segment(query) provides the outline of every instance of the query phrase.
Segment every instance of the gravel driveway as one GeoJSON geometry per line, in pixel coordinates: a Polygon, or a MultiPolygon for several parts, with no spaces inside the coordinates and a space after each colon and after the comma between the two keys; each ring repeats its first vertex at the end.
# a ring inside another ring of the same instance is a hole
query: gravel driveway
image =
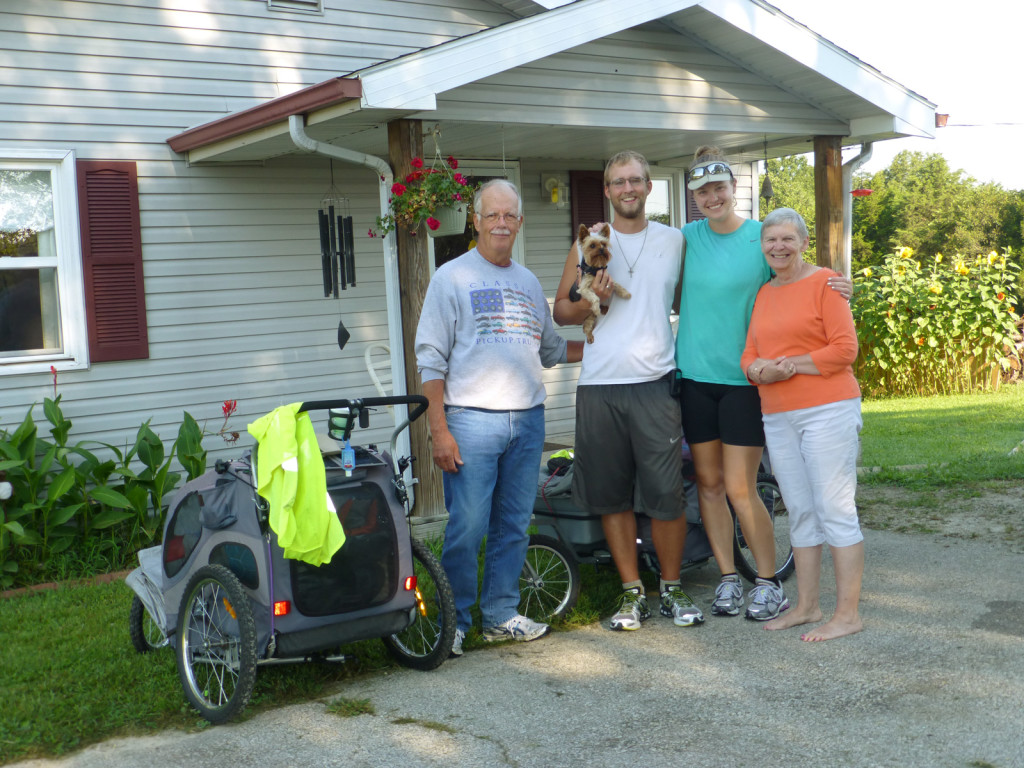
{"type": "MultiPolygon", "coordinates": [[[[18,767],[111,768],[262,766],[445,767],[673,766],[787,768],[806,766],[958,768],[1024,768],[1024,595],[1017,586],[1024,561],[1009,547],[936,535],[866,531],[867,562],[862,609],[866,631],[837,641],[809,645],[799,640],[800,628],[771,634],[745,619],[709,617],[705,626],[681,630],[656,617],[635,633],[611,633],[597,625],[555,634],[536,643],[477,649],[429,674],[403,670],[348,682],[319,701],[259,714],[245,722],[187,734],[173,732],[101,743],[64,759],[24,761],[18,767]],[[326,712],[325,704],[333,697],[369,700],[375,713],[345,718],[326,712]]],[[[717,580],[712,566],[689,572],[690,594],[707,607],[717,580]]],[[[835,593],[825,590],[826,610],[835,593]]]]}

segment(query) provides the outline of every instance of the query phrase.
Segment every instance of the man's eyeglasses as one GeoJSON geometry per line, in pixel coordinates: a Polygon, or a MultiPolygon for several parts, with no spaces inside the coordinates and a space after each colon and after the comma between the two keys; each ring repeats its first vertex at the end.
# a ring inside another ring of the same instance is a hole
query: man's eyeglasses
{"type": "Polygon", "coordinates": [[[620,178],[609,181],[608,186],[619,189],[625,188],[627,184],[631,187],[636,187],[645,185],[648,180],[644,177],[631,177],[629,178],[620,178]]]}
{"type": "Polygon", "coordinates": [[[505,214],[493,213],[481,214],[481,219],[488,224],[492,224],[500,222],[504,223],[507,222],[511,224],[519,224],[521,217],[517,214],[509,213],[505,214]]]}
{"type": "Polygon", "coordinates": [[[714,175],[728,172],[731,176],[731,168],[727,163],[721,162],[713,162],[706,165],[699,166],[691,170],[690,175],[691,180],[701,179],[706,175],[714,175]]]}

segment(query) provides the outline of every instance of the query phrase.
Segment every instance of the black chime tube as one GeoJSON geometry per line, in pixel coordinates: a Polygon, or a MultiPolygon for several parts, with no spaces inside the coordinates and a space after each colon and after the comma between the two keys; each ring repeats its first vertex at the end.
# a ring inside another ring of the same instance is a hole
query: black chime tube
{"type": "Polygon", "coordinates": [[[338,298],[338,265],[339,251],[338,251],[340,232],[337,228],[336,221],[335,210],[333,204],[329,208],[330,238],[330,247],[332,282],[332,292],[334,297],[338,298]]]}
{"type": "Polygon", "coordinates": [[[343,217],[339,215],[337,219],[338,243],[338,249],[335,267],[338,278],[335,284],[335,296],[338,297],[338,291],[339,285],[342,290],[346,289],[346,271],[344,229],[344,224],[343,217]]]}
{"type": "Polygon", "coordinates": [[[329,240],[330,236],[330,230],[328,217],[325,211],[320,208],[318,215],[322,261],[322,271],[324,290],[324,296],[327,297],[331,294],[331,260],[329,240]]]}
{"type": "Polygon", "coordinates": [[[356,287],[355,268],[354,242],[353,221],[351,216],[345,216],[344,219],[343,239],[346,267],[348,282],[352,287],[356,287]]]}

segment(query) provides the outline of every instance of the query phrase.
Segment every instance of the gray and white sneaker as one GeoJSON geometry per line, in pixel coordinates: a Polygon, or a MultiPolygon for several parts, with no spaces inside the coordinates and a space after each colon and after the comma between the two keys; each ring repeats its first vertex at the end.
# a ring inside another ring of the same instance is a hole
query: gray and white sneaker
{"type": "Polygon", "coordinates": [[[704,623],[705,619],[702,611],[697,607],[689,596],[683,591],[679,585],[670,585],[661,595],[661,604],[660,609],[661,615],[672,618],[675,626],[690,626],[704,623]]]}
{"type": "Polygon", "coordinates": [[[456,629],[452,647],[449,657],[456,658],[463,656],[463,642],[466,634],[464,630],[456,629]]]}
{"type": "Polygon", "coordinates": [[[496,626],[484,628],[483,637],[486,641],[491,642],[506,640],[514,640],[524,642],[535,640],[547,634],[550,629],[549,625],[533,621],[523,615],[516,615],[504,623],[496,626]]]}
{"type": "Polygon", "coordinates": [[[744,603],[744,595],[742,585],[738,576],[727,576],[722,578],[716,590],[715,597],[711,607],[711,614],[725,616],[737,616],[744,603]]]}
{"type": "Polygon", "coordinates": [[[749,604],[745,614],[746,618],[759,621],[766,621],[777,617],[782,612],[788,609],[790,604],[781,587],[763,579],[758,578],[753,589],[748,594],[749,604]]]}
{"type": "Polygon", "coordinates": [[[616,631],[627,630],[638,630],[643,622],[651,616],[646,596],[639,587],[625,590],[622,594],[618,608],[611,618],[609,628],[616,631]]]}

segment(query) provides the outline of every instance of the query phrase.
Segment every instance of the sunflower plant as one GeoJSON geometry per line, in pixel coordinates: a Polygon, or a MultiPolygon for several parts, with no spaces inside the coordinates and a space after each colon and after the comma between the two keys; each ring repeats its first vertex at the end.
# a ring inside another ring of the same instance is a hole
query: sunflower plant
{"type": "Polygon", "coordinates": [[[376,231],[370,229],[369,236],[385,236],[400,225],[414,235],[424,223],[430,230],[436,230],[440,222],[433,216],[439,208],[465,206],[468,210],[471,206],[474,193],[477,185],[471,184],[467,178],[457,171],[459,161],[450,156],[436,167],[425,168],[422,158],[414,157],[411,163],[413,170],[404,179],[393,183],[390,192],[388,214],[376,217],[376,231]]]}
{"type": "Polygon", "coordinates": [[[853,277],[856,287],[852,307],[857,324],[860,352],[856,365],[858,378],[866,394],[885,396],[966,393],[998,387],[1003,378],[1021,376],[1020,307],[1013,304],[1013,288],[1017,283],[1020,267],[1013,263],[1009,249],[1001,254],[994,252],[970,258],[959,254],[949,259],[940,254],[920,261],[911,248],[902,247],[890,254],[881,266],[866,268],[853,277]]]}

